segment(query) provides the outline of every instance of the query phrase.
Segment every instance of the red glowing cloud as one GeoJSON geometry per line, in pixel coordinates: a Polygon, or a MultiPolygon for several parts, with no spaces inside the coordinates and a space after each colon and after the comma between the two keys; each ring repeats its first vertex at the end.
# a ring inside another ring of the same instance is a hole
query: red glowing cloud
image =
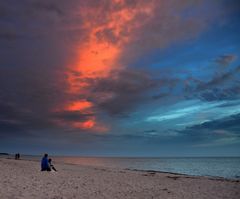
{"type": "MultiPolygon", "coordinates": [[[[144,4],[137,4],[132,7],[125,6],[125,1],[119,0],[111,1],[111,7],[116,9],[110,9],[108,13],[105,14],[103,20],[95,21],[94,15],[102,11],[102,7],[81,10],[85,28],[90,30],[85,42],[79,43],[78,49],[79,55],[68,70],[73,71],[81,75],[79,76],[73,75],[72,73],[68,73],[68,80],[69,88],[68,93],[75,95],[87,96],[88,91],[92,85],[85,81],[79,81],[79,78],[84,79],[93,80],[99,78],[107,78],[112,70],[123,68],[119,62],[119,58],[123,52],[123,46],[130,42],[132,38],[132,30],[141,25],[142,21],[137,21],[137,16],[143,13],[150,16],[153,8],[152,3],[144,4]]],[[[94,109],[93,111],[94,104],[86,99],[80,100],[74,100],[64,106],[67,111],[73,111],[90,112],[94,115],[94,109]]],[[[92,116],[92,118],[83,122],[76,122],[72,123],[73,128],[88,129],[93,129],[107,132],[108,128],[105,124],[100,124],[95,116],[92,116]]]]}

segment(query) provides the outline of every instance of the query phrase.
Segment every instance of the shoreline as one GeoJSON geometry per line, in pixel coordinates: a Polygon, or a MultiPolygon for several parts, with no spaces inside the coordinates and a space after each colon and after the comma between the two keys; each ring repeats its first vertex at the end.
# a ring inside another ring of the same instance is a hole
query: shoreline
{"type": "MultiPolygon", "coordinates": [[[[147,169],[140,169],[128,168],[109,166],[101,166],[97,165],[97,166],[89,164],[90,165],[65,162],[57,160],[58,161],[54,161],[55,163],[60,164],[70,165],[81,166],[93,167],[94,169],[94,167],[115,169],[119,169],[133,171],[146,172],[150,172],[168,174],[179,175],[183,176],[196,177],[201,177],[208,178],[214,180],[223,180],[227,181],[240,182],[240,178],[234,177],[236,178],[229,178],[220,176],[202,175],[197,175],[182,173],[166,171],[157,170],[147,169]]],[[[40,160],[28,158],[23,158],[27,156],[25,155],[21,155],[24,157],[16,161],[29,161],[40,162],[40,160]]],[[[9,154],[8,157],[5,157],[0,155],[0,159],[2,159],[2,158],[15,160],[14,156],[11,154],[9,154]],[[9,157],[10,156],[12,157],[9,157]]],[[[26,155],[29,156],[35,157],[39,157],[41,156],[30,155],[26,155]]],[[[94,158],[92,157],[83,157],[86,158],[94,158]]],[[[58,156],[54,156],[52,157],[56,157],[58,156]]],[[[61,157],[60,155],[59,157],[61,157]]]]}
{"type": "Polygon", "coordinates": [[[157,173],[164,174],[168,174],[175,175],[188,178],[206,178],[210,180],[213,180],[226,181],[239,183],[240,181],[240,180],[236,179],[229,178],[225,178],[220,176],[215,176],[199,175],[192,175],[181,173],[169,172],[154,170],[149,170],[133,169],[124,169],[127,170],[131,171],[146,172],[152,174],[157,173]]]}
{"type": "Polygon", "coordinates": [[[19,160],[0,158],[0,191],[1,199],[11,199],[15,198],[22,199],[28,198],[35,199],[35,198],[66,199],[80,198],[109,199],[121,198],[128,199],[148,199],[155,198],[174,199],[172,198],[199,199],[205,198],[212,199],[236,199],[240,198],[240,181],[222,180],[206,177],[176,174],[151,171],[153,170],[144,171],[115,168],[60,163],[58,162],[54,164],[59,172],[40,172],[40,162],[32,160],[19,160]]]}
{"type": "MultiPolygon", "coordinates": [[[[198,175],[174,172],[157,170],[147,169],[139,169],[123,167],[105,166],[94,165],[88,164],[90,165],[84,164],[71,163],[57,160],[53,161],[58,164],[74,165],[78,166],[97,167],[102,168],[119,169],[132,171],[147,172],[161,173],[186,176],[195,177],[202,177],[211,179],[216,180],[223,180],[227,181],[240,182],[240,178],[236,177],[229,178],[227,177],[218,176],[204,175],[198,175]]],[[[40,162],[40,159],[36,160],[38,159],[25,158],[28,157],[37,157],[41,158],[41,156],[33,155],[22,155],[22,157],[18,160],[29,161],[40,162]]],[[[11,159],[15,160],[14,155],[10,154],[6,157],[0,155],[0,159],[3,158],[7,159],[11,159]]],[[[79,157],[82,158],[95,158],[93,157],[79,157]]],[[[61,156],[53,156],[53,158],[56,157],[63,157],[61,156]]],[[[107,157],[102,157],[104,158],[109,158],[107,157]]],[[[111,157],[111,158],[115,158],[114,157],[111,157]]],[[[102,158],[101,157],[97,157],[100,158],[102,158]]],[[[116,158],[118,158],[119,157],[115,157],[116,158]]],[[[68,157],[67,155],[66,157],[68,157]]],[[[75,157],[74,155],[73,157],[75,157]]]]}

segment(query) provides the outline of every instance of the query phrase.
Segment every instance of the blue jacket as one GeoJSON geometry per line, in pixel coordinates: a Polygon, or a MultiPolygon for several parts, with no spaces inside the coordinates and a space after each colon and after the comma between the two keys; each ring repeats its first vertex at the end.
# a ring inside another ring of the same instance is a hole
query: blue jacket
{"type": "Polygon", "coordinates": [[[48,158],[47,157],[43,157],[41,163],[41,169],[43,170],[47,170],[49,167],[48,158]]]}

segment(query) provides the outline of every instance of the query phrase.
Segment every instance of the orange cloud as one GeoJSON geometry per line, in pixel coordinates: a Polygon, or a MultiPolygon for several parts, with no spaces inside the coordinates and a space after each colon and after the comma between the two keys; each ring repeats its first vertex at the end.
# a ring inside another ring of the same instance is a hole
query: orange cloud
{"type": "Polygon", "coordinates": [[[87,120],[83,122],[74,122],[72,123],[75,128],[85,129],[89,129],[93,127],[94,127],[95,123],[95,121],[93,120],[87,120]]]}
{"type": "Polygon", "coordinates": [[[66,110],[69,111],[82,111],[87,109],[91,107],[92,107],[92,103],[85,100],[80,100],[82,101],[74,101],[71,103],[66,105],[66,110]]]}
{"type": "MultiPolygon", "coordinates": [[[[83,81],[79,81],[79,78],[85,79],[93,79],[107,77],[112,70],[122,67],[119,62],[120,55],[122,54],[123,46],[127,43],[131,41],[131,31],[138,26],[141,21],[136,21],[136,16],[142,13],[150,15],[153,7],[151,3],[142,5],[140,4],[133,7],[129,7],[125,5],[125,1],[121,0],[114,0],[116,1],[111,1],[113,5],[110,6],[118,8],[110,10],[102,16],[106,17],[101,21],[98,22],[93,16],[97,13],[101,12],[101,7],[88,10],[82,10],[83,21],[85,21],[84,27],[89,30],[89,34],[85,42],[79,44],[79,56],[75,61],[74,67],[70,67],[70,70],[79,73],[79,77],[74,76],[71,72],[68,75],[69,93],[84,96],[88,91],[91,85],[88,83],[83,81]]],[[[94,105],[86,99],[79,101],[74,101],[64,107],[69,111],[84,111],[87,109],[91,109],[94,105]]],[[[101,131],[109,129],[103,125],[105,124],[98,124],[96,116],[92,118],[94,119],[72,124],[74,127],[82,129],[94,129],[97,125],[101,131]]]]}

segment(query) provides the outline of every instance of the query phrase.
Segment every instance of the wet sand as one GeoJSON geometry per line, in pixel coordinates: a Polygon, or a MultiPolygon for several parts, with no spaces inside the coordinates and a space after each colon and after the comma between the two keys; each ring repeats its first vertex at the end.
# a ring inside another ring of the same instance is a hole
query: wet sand
{"type": "Polygon", "coordinates": [[[71,199],[75,198],[84,199],[148,199],[156,198],[169,199],[205,199],[240,199],[240,182],[237,180],[230,180],[219,178],[200,177],[150,171],[124,170],[124,169],[83,166],[59,163],[55,165],[59,172],[40,172],[40,163],[35,161],[19,160],[0,158],[0,199],[33,199],[37,198],[42,199],[71,199]]]}

